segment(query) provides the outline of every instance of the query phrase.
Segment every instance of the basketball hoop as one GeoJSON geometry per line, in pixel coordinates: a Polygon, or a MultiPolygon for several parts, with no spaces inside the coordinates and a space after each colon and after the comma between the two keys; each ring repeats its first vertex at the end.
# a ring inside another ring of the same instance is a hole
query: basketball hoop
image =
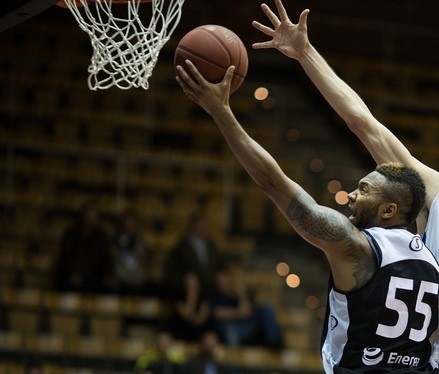
{"type": "Polygon", "coordinates": [[[88,85],[91,90],[106,89],[115,86],[121,89],[140,88],[148,89],[149,85],[148,81],[157,62],[160,51],[169,39],[181,19],[181,12],[184,0],[64,0],[65,4],[73,14],[81,29],[89,35],[93,51],[91,62],[88,68],[88,85]],[[140,15],[140,3],[151,3],[152,11],[151,18],[148,25],[143,25],[140,15]],[[126,10],[123,16],[115,15],[112,8],[116,3],[118,7],[125,6],[126,10]],[[164,2],[168,3],[166,8],[164,2]]]}

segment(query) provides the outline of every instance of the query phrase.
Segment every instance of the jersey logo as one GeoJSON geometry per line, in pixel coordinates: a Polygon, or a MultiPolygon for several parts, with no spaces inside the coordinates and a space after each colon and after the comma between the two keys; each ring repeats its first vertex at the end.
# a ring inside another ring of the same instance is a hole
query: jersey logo
{"type": "Polygon", "coordinates": [[[367,347],[363,350],[362,362],[366,365],[369,366],[375,365],[382,361],[383,360],[384,354],[381,348],[367,347]]]}
{"type": "Polygon", "coordinates": [[[419,251],[423,249],[424,244],[422,240],[419,236],[414,236],[409,245],[410,250],[415,251],[419,251]]]}
{"type": "Polygon", "coordinates": [[[335,317],[331,315],[330,318],[330,329],[331,331],[335,329],[338,325],[338,321],[335,317]]]}
{"type": "MultiPolygon", "coordinates": [[[[388,364],[393,365],[401,365],[409,367],[417,367],[421,361],[419,357],[413,356],[403,355],[396,352],[390,352],[387,359],[384,361],[388,364]]],[[[363,351],[362,362],[367,366],[371,366],[379,364],[380,362],[384,360],[384,353],[381,348],[371,347],[366,347],[363,351]]]]}

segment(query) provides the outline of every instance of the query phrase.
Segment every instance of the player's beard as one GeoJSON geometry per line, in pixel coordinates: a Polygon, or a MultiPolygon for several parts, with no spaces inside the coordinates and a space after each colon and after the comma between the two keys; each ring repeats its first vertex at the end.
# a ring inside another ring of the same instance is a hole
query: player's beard
{"type": "Polygon", "coordinates": [[[368,209],[364,210],[360,213],[356,212],[356,213],[353,224],[360,230],[369,228],[377,225],[377,218],[376,220],[379,204],[377,205],[372,207],[368,209]]]}

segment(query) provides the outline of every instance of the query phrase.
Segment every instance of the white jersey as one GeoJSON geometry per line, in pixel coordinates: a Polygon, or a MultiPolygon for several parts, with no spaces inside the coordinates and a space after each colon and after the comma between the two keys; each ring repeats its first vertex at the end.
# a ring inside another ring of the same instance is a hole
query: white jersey
{"type": "Polygon", "coordinates": [[[429,210],[427,222],[425,232],[423,238],[426,245],[431,251],[437,260],[439,261],[439,193],[435,198],[429,210]]]}
{"type": "MultiPolygon", "coordinates": [[[[425,230],[423,237],[423,241],[433,254],[437,261],[439,261],[439,193],[434,199],[432,204],[429,210],[427,222],[425,230]]],[[[433,356],[438,363],[439,361],[439,330],[434,338],[434,351],[433,356]]]]}
{"type": "Polygon", "coordinates": [[[375,275],[362,287],[352,292],[341,292],[331,286],[328,297],[328,313],[322,341],[322,354],[323,364],[326,373],[437,373],[437,363],[431,358],[432,350],[430,339],[438,329],[439,266],[431,253],[422,241],[421,237],[401,228],[386,229],[382,228],[372,228],[363,231],[373,250],[377,265],[375,275]]]}

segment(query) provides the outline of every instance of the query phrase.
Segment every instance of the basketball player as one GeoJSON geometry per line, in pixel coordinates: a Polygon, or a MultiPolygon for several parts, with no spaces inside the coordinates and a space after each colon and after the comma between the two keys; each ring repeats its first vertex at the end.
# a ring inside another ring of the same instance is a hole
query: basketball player
{"type": "Polygon", "coordinates": [[[301,13],[298,24],[292,24],[280,0],[274,0],[280,17],[276,16],[265,3],[260,6],[273,25],[272,29],[254,20],[253,26],[272,38],[270,41],[253,44],[254,49],[275,48],[285,55],[298,61],[306,73],[328,102],[346,123],[350,130],[354,132],[366,147],[377,164],[394,161],[400,162],[413,168],[420,174],[426,186],[426,207],[418,217],[417,222],[418,231],[423,237],[427,245],[438,260],[439,256],[439,172],[428,167],[412,156],[405,146],[397,139],[395,135],[373,116],[361,98],[344,82],[339,78],[324,59],[309,41],[307,31],[307,17],[310,10],[305,10],[301,13]]]}
{"type": "Polygon", "coordinates": [[[181,66],[177,67],[177,79],[186,95],[203,108],[213,119],[236,157],[255,182],[262,188],[297,232],[307,241],[324,252],[331,268],[332,280],[328,295],[328,323],[323,335],[322,356],[326,373],[396,373],[437,373],[437,364],[431,357],[430,339],[438,327],[438,308],[439,266],[419,236],[411,233],[405,229],[415,219],[425,202],[425,186],[418,173],[411,168],[397,163],[388,163],[380,165],[372,172],[360,180],[357,189],[349,194],[349,205],[353,213],[349,218],[330,208],[320,205],[299,185],[285,175],[273,157],[248,135],[236,119],[229,105],[229,93],[234,67],[229,67],[222,82],[217,84],[209,83],[190,61],[185,61],[191,76],[181,66]]]}
{"type": "MultiPolygon", "coordinates": [[[[253,44],[254,49],[274,48],[289,57],[298,61],[308,76],[328,102],[365,146],[377,164],[385,162],[398,161],[415,169],[421,175],[426,187],[426,205],[417,218],[417,229],[427,246],[432,252],[437,260],[439,260],[439,172],[427,166],[412,156],[408,150],[393,133],[375,118],[361,98],[343,81],[337,75],[309,41],[307,30],[307,17],[310,10],[304,10],[300,15],[298,24],[293,24],[290,20],[283,5],[281,0],[274,0],[280,17],[276,16],[265,3],[260,6],[272,24],[272,28],[263,25],[256,21],[252,22],[254,27],[272,38],[270,41],[253,44]]],[[[439,363],[439,340],[436,336],[434,345],[435,357],[439,363]]]]}

